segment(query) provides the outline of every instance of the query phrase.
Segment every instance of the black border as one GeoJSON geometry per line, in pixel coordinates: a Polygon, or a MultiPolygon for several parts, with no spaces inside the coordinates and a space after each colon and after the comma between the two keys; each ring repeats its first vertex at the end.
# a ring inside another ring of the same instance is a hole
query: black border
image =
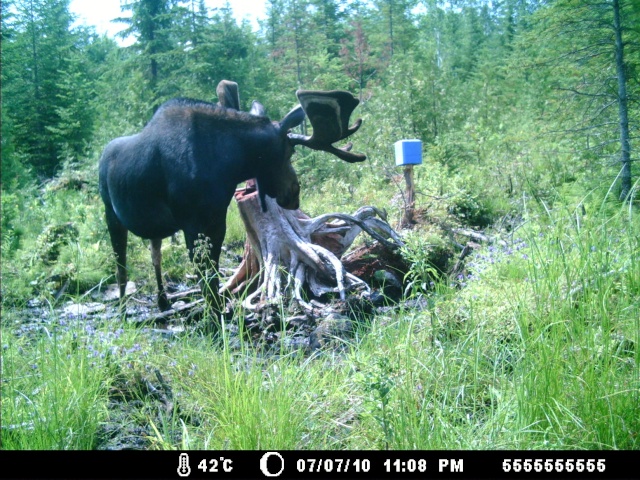
{"type": "Polygon", "coordinates": [[[640,456],[638,451],[410,451],[187,451],[6,451],[0,451],[0,477],[7,479],[151,479],[214,478],[221,479],[270,478],[261,471],[261,463],[267,462],[268,472],[275,473],[284,467],[280,475],[270,477],[279,479],[308,478],[360,478],[364,479],[419,478],[498,479],[505,478],[561,478],[640,479],[640,456]],[[504,461],[519,459],[521,466],[527,458],[529,468],[534,460],[552,461],[553,471],[514,471],[504,472],[504,461]],[[556,471],[556,465],[575,464],[579,458],[584,466],[588,460],[603,460],[605,472],[593,471],[556,471]],[[178,476],[181,452],[189,454],[190,475],[185,477],[178,476]],[[420,459],[427,460],[420,463],[423,471],[408,472],[407,467],[417,465],[420,459]],[[217,465],[217,470],[204,472],[197,466],[204,460],[209,469],[217,465]],[[449,460],[448,468],[439,469],[441,461],[449,460]],[[332,468],[331,472],[325,471],[325,467],[332,468]],[[336,472],[340,464],[342,472],[336,472]],[[395,466],[402,466],[397,472],[395,466]]]}

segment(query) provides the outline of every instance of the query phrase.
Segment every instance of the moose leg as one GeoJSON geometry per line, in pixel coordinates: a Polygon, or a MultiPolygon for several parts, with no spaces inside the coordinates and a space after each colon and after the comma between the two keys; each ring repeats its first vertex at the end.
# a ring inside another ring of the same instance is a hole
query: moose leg
{"type": "Polygon", "coordinates": [[[125,295],[127,281],[126,258],[127,250],[128,230],[121,224],[111,207],[107,204],[106,209],[106,220],[113,250],[115,254],[117,266],[116,279],[119,287],[120,299],[122,303],[125,295]]]}
{"type": "Polygon", "coordinates": [[[219,294],[220,285],[218,267],[219,269],[219,259],[221,251],[221,247],[225,236],[224,221],[222,231],[210,231],[207,237],[211,239],[206,257],[203,262],[206,266],[207,277],[203,280],[206,288],[205,295],[210,305],[218,311],[223,311],[225,304],[224,299],[221,298],[219,294]]]}
{"type": "Polygon", "coordinates": [[[171,305],[167,297],[163,284],[161,268],[162,257],[161,248],[162,240],[161,238],[151,239],[151,255],[158,288],[158,296],[157,300],[160,311],[165,311],[170,309],[171,305]]]}

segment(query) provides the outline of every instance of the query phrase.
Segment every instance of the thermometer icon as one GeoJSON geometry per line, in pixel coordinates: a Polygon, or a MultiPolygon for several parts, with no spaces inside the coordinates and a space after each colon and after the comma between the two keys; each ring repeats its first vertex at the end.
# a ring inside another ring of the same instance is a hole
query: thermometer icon
{"type": "Polygon", "coordinates": [[[177,471],[178,475],[182,477],[187,477],[191,474],[191,469],[189,465],[189,457],[187,453],[181,453],[179,457],[179,465],[177,471]]]}

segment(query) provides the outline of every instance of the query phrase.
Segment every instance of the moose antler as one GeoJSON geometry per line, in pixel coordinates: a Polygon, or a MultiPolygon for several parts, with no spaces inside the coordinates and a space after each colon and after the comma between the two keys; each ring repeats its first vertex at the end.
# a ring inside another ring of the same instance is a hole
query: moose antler
{"type": "Polygon", "coordinates": [[[350,152],[352,146],[351,142],[341,148],[336,148],[332,144],[348,137],[357,131],[361,125],[363,119],[359,119],[352,127],[348,124],[351,114],[360,101],[347,91],[310,91],[298,90],[296,94],[304,111],[308,117],[313,127],[313,136],[307,136],[290,133],[289,137],[293,145],[302,145],[314,149],[328,152],[350,163],[364,161],[367,156],[350,152]]]}

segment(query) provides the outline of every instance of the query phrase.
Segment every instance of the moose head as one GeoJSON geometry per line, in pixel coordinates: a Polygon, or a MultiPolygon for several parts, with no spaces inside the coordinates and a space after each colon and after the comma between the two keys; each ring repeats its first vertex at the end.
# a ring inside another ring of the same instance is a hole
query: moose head
{"type": "MultiPolygon", "coordinates": [[[[296,174],[290,163],[293,147],[300,145],[316,150],[328,152],[350,163],[365,161],[367,156],[350,152],[352,146],[351,142],[340,149],[332,145],[350,136],[360,128],[363,119],[358,120],[351,128],[348,123],[352,113],[359,103],[358,99],[348,92],[342,91],[316,91],[298,90],[296,94],[301,104],[289,112],[282,121],[275,125],[281,136],[285,134],[290,142],[284,144],[285,152],[281,158],[287,159],[274,175],[273,170],[267,175],[257,179],[260,201],[264,212],[267,208],[264,198],[266,194],[274,198],[282,208],[297,209],[299,205],[299,185],[296,174]],[[313,128],[313,134],[309,136],[291,133],[291,129],[301,124],[306,114],[313,128]]],[[[236,83],[224,80],[219,83],[217,90],[219,104],[227,108],[239,110],[240,100],[236,83]]],[[[266,110],[260,102],[253,101],[250,112],[253,116],[266,117],[266,110]]]]}

